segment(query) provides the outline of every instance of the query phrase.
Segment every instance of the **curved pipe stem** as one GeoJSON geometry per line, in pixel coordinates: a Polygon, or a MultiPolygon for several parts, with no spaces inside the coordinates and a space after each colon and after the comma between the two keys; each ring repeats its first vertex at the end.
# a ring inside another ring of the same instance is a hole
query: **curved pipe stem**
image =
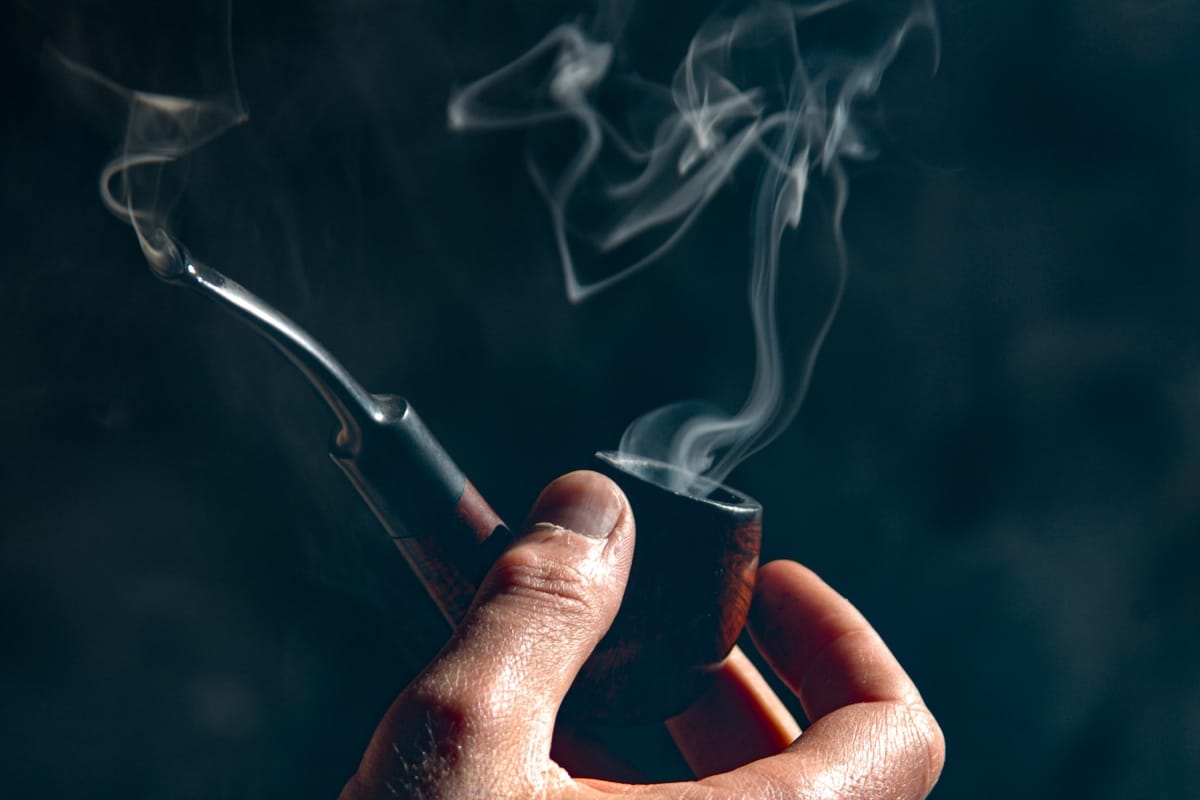
{"type": "Polygon", "coordinates": [[[335,437],[338,448],[345,453],[356,453],[361,444],[363,429],[384,413],[377,398],[365,390],[331,353],[295,322],[253,293],[215,269],[194,261],[186,251],[180,251],[180,256],[172,270],[154,270],[155,274],[167,283],[189,287],[212,299],[232,314],[248,324],[269,341],[293,363],[317,391],[336,416],[342,427],[335,437]]]}

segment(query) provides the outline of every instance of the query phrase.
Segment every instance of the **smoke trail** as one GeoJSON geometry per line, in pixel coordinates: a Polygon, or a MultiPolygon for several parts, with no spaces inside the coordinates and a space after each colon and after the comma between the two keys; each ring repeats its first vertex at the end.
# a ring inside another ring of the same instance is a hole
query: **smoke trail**
{"type": "MultiPolygon", "coordinates": [[[[923,0],[892,22],[882,21],[872,47],[834,49],[826,43],[819,50],[802,44],[805,26],[855,4],[852,0],[811,3],[757,2],[735,16],[710,19],[695,33],[668,86],[636,76],[625,64],[619,36],[609,42],[574,25],[559,26],[518,59],[456,92],[447,105],[451,129],[529,128],[528,171],[548,206],[568,297],[576,303],[625,279],[662,257],[681,239],[736,169],[751,156],[761,159],[761,172],[750,216],[752,233],[748,293],[756,351],[755,377],[742,408],[733,415],[691,400],[654,410],[632,422],[621,441],[621,451],[671,462],[694,474],[722,482],[736,465],[774,439],[792,420],[805,397],[818,354],[840,305],[846,282],[846,252],[840,225],[849,193],[844,162],[874,157],[861,105],[878,91],[882,77],[914,30],[928,30],[938,47],[933,6],[923,0]],[[833,193],[832,232],[836,253],[837,285],[822,322],[795,364],[784,363],[776,304],[781,248],[786,232],[800,226],[812,180],[826,181],[833,193]]],[[[600,17],[610,22],[626,19],[620,12],[600,17]]]]}
{"type": "MultiPolygon", "coordinates": [[[[117,107],[123,126],[122,142],[117,153],[103,166],[99,179],[100,200],[116,216],[132,227],[151,270],[166,276],[183,266],[170,226],[172,212],[182,194],[186,177],[181,159],[249,118],[242,104],[235,73],[232,46],[232,0],[217,0],[186,9],[172,6],[171,13],[190,12],[185,18],[176,18],[171,30],[186,30],[186,42],[165,42],[184,64],[184,75],[174,74],[164,79],[169,83],[185,83],[201,94],[193,96],[128,88],[84,61],[86,55],[72,56],[50,45],[49,55],[88,100],[117,107]]],[[[119,42],[121,50],[134,49],[145,42],[119,42]]]]}

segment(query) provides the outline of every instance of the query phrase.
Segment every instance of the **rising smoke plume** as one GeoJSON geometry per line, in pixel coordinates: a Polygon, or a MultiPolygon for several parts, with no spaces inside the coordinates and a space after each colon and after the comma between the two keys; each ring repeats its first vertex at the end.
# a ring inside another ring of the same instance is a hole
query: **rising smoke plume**
{"type": "MultiPolygon", "coordinates": [[[[623,46],[628,25],[636,24],[630,2],[604,2],[590,25],[561,24],[517,59],[455,93],[448,104],[448,124],[455,130],[521,128],[528,130],[528,169],[548,208],[568,298],[577,303],[632,276],[668,253],[689,232],[714,197],[745,164],[758,167],[757,191],[746,216],[752,233],[747,258],[749,303],[756,353],[753,380],[741,409],[731,415],[704,402],[686,401],[651,411],[630,424],[619,446],[623,452],[655,458],[722,482],[739,463],[777,437],[797,413],[844,292],[847,260],[840,225],[848,194],[845,163],[875,155],[866,107],[906,40],[917,29],[936,35],[935,17],[928,0],[889,16],[877,6],[849,21],[856,44],[839,43],[836,36],[807,37],[813,24],[861,10],[854,0],[801,3],[757,2],[734,14],[712,17],[694,33],[670,79],[658,82],[639,73],[623,46]],[[830,232],[837,254],[833,265],[792,264],[790,268],[830,268],[836,271],[835,287],[819,326],[799,353],[783,353],[777,296],[785,234],[801,225],[811,184],[825,182],[833,192],[830,232]]],[[[231,0],[200,4],[203,25],[189,26],[205,55],[196,94],[129,89],[78,58],[59,53],[56,60],[93,94],[106,95],[124,110],[123,145],[102,171],[99,188],[106,207],[133,227],[150,268],[163,275],[180,266],[170,213],[182,190],[184,157],[246,119],[232,62],[231,0]]]]}
{"type": "MultiPolygon", "coordinates": [[[[111,51],[87,52],[86,41],[77,41],[75,53],[49,46],[48,55],[87,104],[106,111],[123,126],[120,147],[100,172],[99,190],[102,201],[113,214],[133,228],[150,269],[164,276],[181,267],[181,254],[171,228],[172,213],[186,182],[186,156],[248,119],[238,88],[232,48],[232,0],[214,1],[167,9],[174,23],[163,29],[181,32],[177,39],[158,33],[156,38],[171,58],[161,58],[151,70],[134,70],[139,79],[164,84],[180,91],[163,91],[129,87],[87,61],[94,57],[112,61],[111,51]]],[[[106,66],[116,72],[121,64],[111,63],[106,66]]]]}
{"type": "MultiPolygon", "coordinates": [[[[846,254],[840,223],[849,193],[844,162],[871,159],[875,154],[862,106],[877,93],[883,75],[913,31],[928,30],[938,48],[932,5],[922,0],[891,20],[878,21],[874,40],[864,48],[805,39],[806,27],[858,5],[851,0],[812,3],[759,2],[734,15],[710,18],[696,32],[668,84],[643,78],[622,51],[622,31],[630,16],[625,4],[605,4],[588,30],[577,24],[560,25],[517,59],[454,93],[448,104],[448,125],[455,130],[528,128],[527,168],[549,211],[568,298],[577,303],[632,276],[672,250],[743,162],[759,161],[758,189],[748,215],[751,232],[748,291],[756,354],[754,380],[741,409],[732,415],[693,400],[647,412],[629,426],[620,444],[621,452],[659,459],[720,482],[741,462],[774,439],[794,418],[807,392],[816,359],[840,304],[846,281],[846,254]],[[786,357],[781,348],[777,293],[784,235],[800,225],[813,180],[828,182],[833,194],[830,235],[835,242],[837,281],[822,321],[800,354],[786,357]]],[[[678,489],[697,492],[699,483],[678,489]]]]}

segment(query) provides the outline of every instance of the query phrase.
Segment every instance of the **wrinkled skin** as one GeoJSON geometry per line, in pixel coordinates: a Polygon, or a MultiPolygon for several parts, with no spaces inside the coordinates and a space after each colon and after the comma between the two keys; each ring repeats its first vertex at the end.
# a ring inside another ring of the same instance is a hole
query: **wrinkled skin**
{"type": "Polygon", "coordinates": [[[579,669],[616,614],[632,560],[635,532],[631,510],[617,486],[597,473],[575,472],[556,480],[540,496],[521,535],[490,570],[464,622],[436,659],[402,692],[379,725],[359,767],[342,792],[342,800],[512,798],[547,800],[623,796],[638,798],[761,798],[776,800],[916,800],[928,796],[945,761],[942,733],[914,685],[866,620],[848,602],[807,569],[793,562],[774,562],[761,568],[749,625],[755,643],[767,661],[799,699],[811,724],[804,733],[742,652],[734,650],[713,688],[692,708],[667,723],[676,743],[698,777],[697,781],[653,785],[620,782],[620,765],[555,730],[556,711],[579,669]]]}

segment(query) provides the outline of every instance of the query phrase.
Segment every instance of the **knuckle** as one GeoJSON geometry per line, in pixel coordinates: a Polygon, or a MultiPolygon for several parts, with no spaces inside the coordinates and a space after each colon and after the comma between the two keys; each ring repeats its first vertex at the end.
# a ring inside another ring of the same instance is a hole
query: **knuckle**
{"type": "Polygon", "coordinates": [[[552,612],[556,615],[587,616],[591,614],[595,600],[594,582],[588,574],[576,565],[541,552],[536,548],[517,548],[506,553],[494,567],[494,575],[498,582],[497,598],[517,602],[531,607],[534,612],[552,612]]]}
{"type": "Polygon", "coordinates": [[[481,723],[492,718],[495,712],[496,692],[483,681],[471,681],[468,676],[457,670],[436,670],[418,677],[406,691],[409,700],[426,711],[424,726],[431,740],[460,741],[470,737],[481,723]]]}

